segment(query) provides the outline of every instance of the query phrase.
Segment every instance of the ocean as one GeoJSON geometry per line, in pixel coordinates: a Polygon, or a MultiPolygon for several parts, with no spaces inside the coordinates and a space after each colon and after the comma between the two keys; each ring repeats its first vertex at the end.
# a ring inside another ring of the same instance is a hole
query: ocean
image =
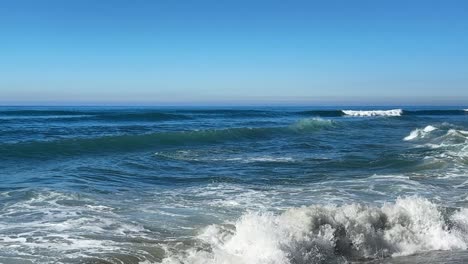
{"type": "Polygon", "coordinates": [[[462,107],[339,107],[0,107],[0,263],[119,263],[214,264],[396,263],[468,263],[468,112],[462,107]]]}

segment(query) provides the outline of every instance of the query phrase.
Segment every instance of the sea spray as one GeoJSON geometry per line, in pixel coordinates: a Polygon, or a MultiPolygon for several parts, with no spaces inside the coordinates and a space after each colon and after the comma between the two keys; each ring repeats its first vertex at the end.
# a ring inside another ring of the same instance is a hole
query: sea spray
{"type": "Polygon", "coordinates": [[[216,263],[235,264],[258,263],[281,264],[336,263],[365,259],[379,259],[392,256],[406,255],[433,250],[444,250],[467,249],[468,238],[466,217],[467,209],[460,209],[449,215],[429,200],[417,197],[398,198],[394,203],[388,203],[380,207],[365,206],[360,204],[337,205],[317,205],[287,210],[281,214],[249,212],[245,214],[232,226],[215,225],[207,227],[198,237],[207,250],[191,249],[182,254],[169,256],[163,263],[216,263]]]}

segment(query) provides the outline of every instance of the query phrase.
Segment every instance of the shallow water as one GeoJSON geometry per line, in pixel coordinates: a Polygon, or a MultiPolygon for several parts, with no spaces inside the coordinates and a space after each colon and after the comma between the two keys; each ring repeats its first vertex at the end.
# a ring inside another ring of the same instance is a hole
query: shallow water
{"type": "Polygon", "coordinates": [[[298,263],[466,263],[468,259],[468,113],[463,107],[406,107],[400,108],[364,107],[190,108],[52,107],[1,107],[0,112],[0,263],[266,263],[271,264],[298,263]]]}

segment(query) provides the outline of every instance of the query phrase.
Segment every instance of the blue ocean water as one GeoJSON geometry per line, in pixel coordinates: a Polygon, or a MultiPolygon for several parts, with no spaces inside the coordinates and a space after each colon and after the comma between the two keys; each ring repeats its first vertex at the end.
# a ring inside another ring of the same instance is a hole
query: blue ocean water
{"type": "Polygon", "coordinates": [[[371,263],[464,263],[468,262],[468,114],[464,107],[171,107],[162,108],[140,107],[0,107],[0,263],[250,263],[281,264],[366,262],[371,263]]]}

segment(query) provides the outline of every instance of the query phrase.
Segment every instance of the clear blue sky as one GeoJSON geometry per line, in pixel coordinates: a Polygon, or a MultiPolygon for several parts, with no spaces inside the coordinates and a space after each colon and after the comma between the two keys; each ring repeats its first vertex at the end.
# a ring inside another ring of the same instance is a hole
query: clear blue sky
{"type": "Polygon", "coordinates": [[[5,0],[0,2],[0,104],[92,103],[121,104],[221,103],[322,102],[390,102],[438,102],[461,103],[468,97],[468,1],[368,0],[281,1],[205,0],[126,0],[5,0]]]}

